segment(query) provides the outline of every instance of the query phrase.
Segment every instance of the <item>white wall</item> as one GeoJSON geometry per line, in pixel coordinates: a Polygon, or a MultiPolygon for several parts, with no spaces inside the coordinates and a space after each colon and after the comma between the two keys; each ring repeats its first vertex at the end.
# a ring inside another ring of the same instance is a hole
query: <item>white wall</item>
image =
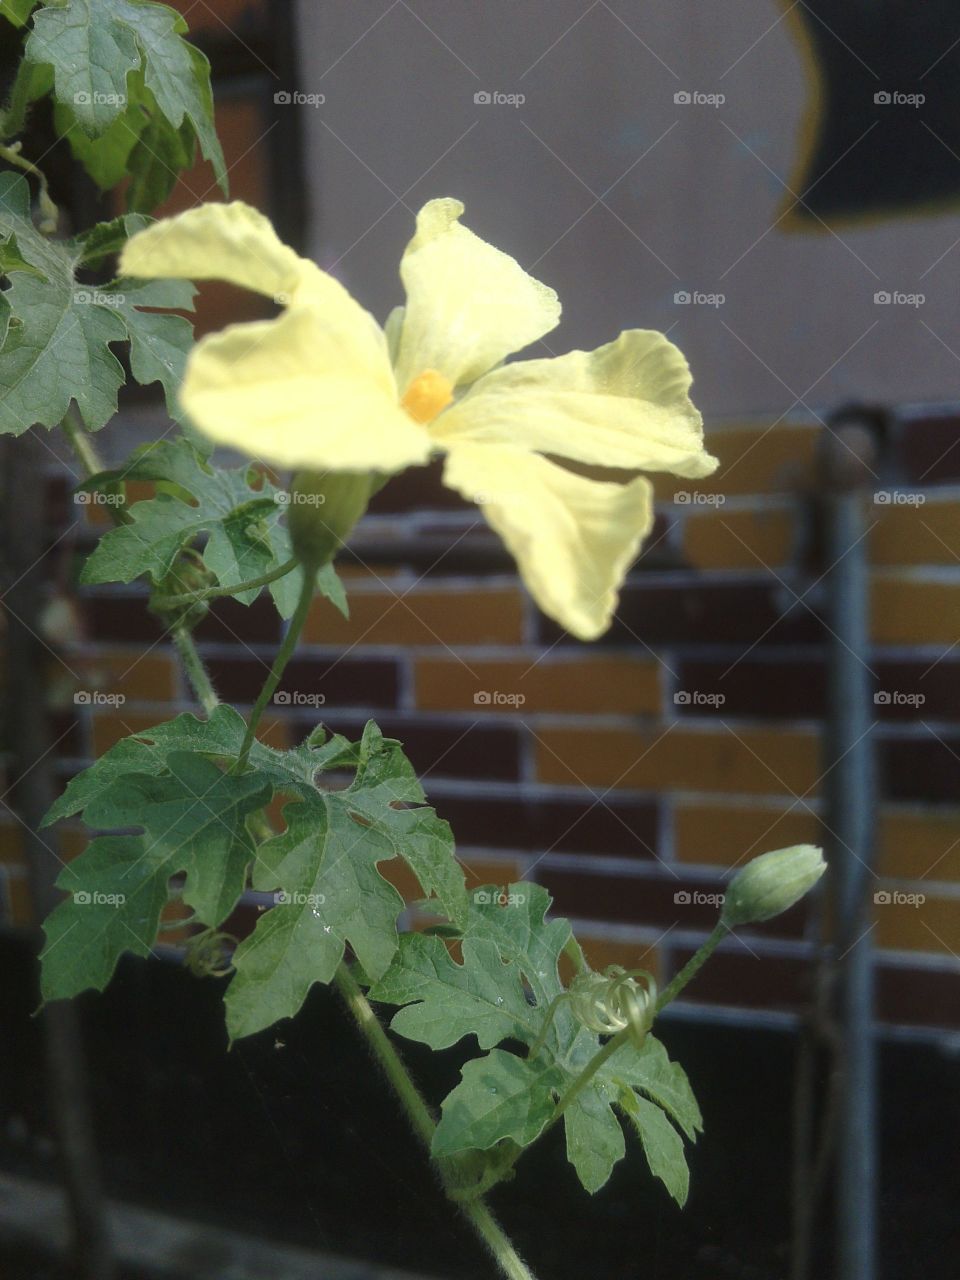
{"type": "Polygon", "coordinates": [[[828,233],[798,232],[777,224],[788,184],[794,186],[801,120],[811,92],[794,28],[773,0],[357,0],[299,0],[302,28],[302,90],[327,96],[320,108],[305,107],[313,206],[313,252],[381,316],[400,296],[395,266],[420,203],[436,195],[457,195],[467,203],[469,226],[511,252],[562,295],[567,318],[548,342],[553,351],[600,344],[628,325],[667,329],[692,361],[697,402],[712,419],[756,412],[805,414],[799,396],[815,409],[852,397],[910,402],[955,399],[960,368],[955,279],[960,260],[960,217],[926,216],[828,233]],[[875,306],[879,289],[927,295],[921,308],[875,306]],[[725,294],[722,308],[676,306],[677,290],[725,294]],[[723,107],[675,105],[678,89],[726,94],[723,107]],[[527,95],[520,108],[473,103],[479,89],[527,95]]]}

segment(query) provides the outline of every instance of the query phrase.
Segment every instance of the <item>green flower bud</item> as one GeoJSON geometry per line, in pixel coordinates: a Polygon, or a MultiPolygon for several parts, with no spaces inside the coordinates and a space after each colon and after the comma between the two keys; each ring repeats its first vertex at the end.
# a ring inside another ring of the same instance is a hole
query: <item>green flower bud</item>
{"type": "Polygon", "coordinates": [[[371,478],[370,473],[301,471],[294,476],[288,510],[288,520],[294,552],[304,565],[318,569],[331,560],[366,510],[371,494],[371,478]]]}
{"type": "Polygon", "coordinates": [[[826,868],[821,849],[811,845],[798,845],[764,854],[754,859],[735,875],[727,888],[720,921],[731,930],[739,925],[765,921],[787,910],[806,894],[820,878],[826,868]]]}

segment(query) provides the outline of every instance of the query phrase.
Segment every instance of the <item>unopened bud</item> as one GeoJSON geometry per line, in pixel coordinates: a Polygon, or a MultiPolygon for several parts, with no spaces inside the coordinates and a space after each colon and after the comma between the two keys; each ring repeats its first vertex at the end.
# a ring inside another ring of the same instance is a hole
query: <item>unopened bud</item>
{"type": "Polygon", "coordinates": [[[288,521],[294,551],[303,564],[319,568],[331,560],[366,510],[371,494],[371,478],[370,473],[301,471],[294,476],[288,511],[288,521]]]}
{"type": "Polygon", "coordinates": [[[798,845],[764,854],[754,859],[734,876],[726,890],[721,922],[731,929],[740,925],[765,921],[786,911],[804,896],[820,878],[826,868],[821,849],[811,845],[798,845]]]}

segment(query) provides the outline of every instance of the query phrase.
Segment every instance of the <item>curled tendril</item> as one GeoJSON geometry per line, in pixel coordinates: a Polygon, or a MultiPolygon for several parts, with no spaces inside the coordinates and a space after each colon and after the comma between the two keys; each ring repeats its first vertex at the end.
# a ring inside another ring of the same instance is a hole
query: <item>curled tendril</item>
{"type": "Polygon", "coordinates": [[[238,940],[233,935],[213,929],[208,929],[192,938],[186,943],[185,964],[196,977],[221,977],[231,973],[232,964],[226,953],[229,944],[238,945],[238,940]]]}
{"type": "Polygon", "coordinates": [[[574,1018],[584,1027],[600,1035],[612,1036],[626,1029],[636,1047],[641,1048],[655,1018],[658,990],[655,978],[648,971],[640,969],[628,971],[617,965],[612,965],[602,972],[590,971],[576,975],[568,989],[551,1002],[544,1025],[529,1055],[532,1059],[542,1048],[557,1009],[562,1002],[568,1002],[574,1018]],[[636,980],[642,978],[643,986],[636,980]]]}

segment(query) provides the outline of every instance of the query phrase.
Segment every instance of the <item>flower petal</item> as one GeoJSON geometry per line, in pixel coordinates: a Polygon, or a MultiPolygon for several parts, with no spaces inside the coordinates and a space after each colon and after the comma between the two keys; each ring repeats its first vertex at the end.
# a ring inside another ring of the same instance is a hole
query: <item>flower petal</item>
{"type": "Polygon", "coordinates": [[[454,386],[474,380],[505,358],[551,331],[559,323],[560,306],[556,293],[524,272],[515,259],[488,244],[458,222],[465,206],[453,198],[428,201],[418,215],[416,233],[406,249],[399,271],[408,296],[398,354],[397,379],[402,391],[419,374],[431,368],[443,374],[454,386]]]}
{"type": "Polygon", "coordinates": [[[214,440],[280,466],[327,470],[392,472],[426,460],[431,450],[430,437],[399,408],[392,372],[385,357],[379,365],[371,366],[357,349],[351,334],[330,323],[314,308],[296,306],[275,320],[232,326],[201,341],[191,354],[180,396],[184,408],[199,430],[214,440]]]}
{"type": "Polygon", "coordinates": [[[577,351],[552,359],[514,362],[488,374],[431,425],[431,433],[444,448],[463,441],[511,444],[588,464],[637,470],[663,470],[691,478],[709,475],[719,463],[703,449],[702,419],[688,397],[691,377],[685,357],[670,341],[656,331],[628,330],[611,343],[590,352],[577,351]]]}
{"type": "Polygon", "coordinates": [[[317,269],[279,239],[269,219],[244,202],[209,203],[156,223],[133,236],[124,247],[120,262],[121,274],[152,278],[221,279],[272,297],[293,294],[307,268],[317,269]]]}
{"type": "Polygon", "coordinates": [[[587,480],[540,456],[516,447],[459,443],[449,450],[443,482],[482,506],[486,518],[514,556],[526,585],[541,610],[583,641],[596,638],[608,629],[617,604],[619,588],[645,537],[650,533],[654,519],[652,485],[643,476],[625,485],[587,480]]]}

